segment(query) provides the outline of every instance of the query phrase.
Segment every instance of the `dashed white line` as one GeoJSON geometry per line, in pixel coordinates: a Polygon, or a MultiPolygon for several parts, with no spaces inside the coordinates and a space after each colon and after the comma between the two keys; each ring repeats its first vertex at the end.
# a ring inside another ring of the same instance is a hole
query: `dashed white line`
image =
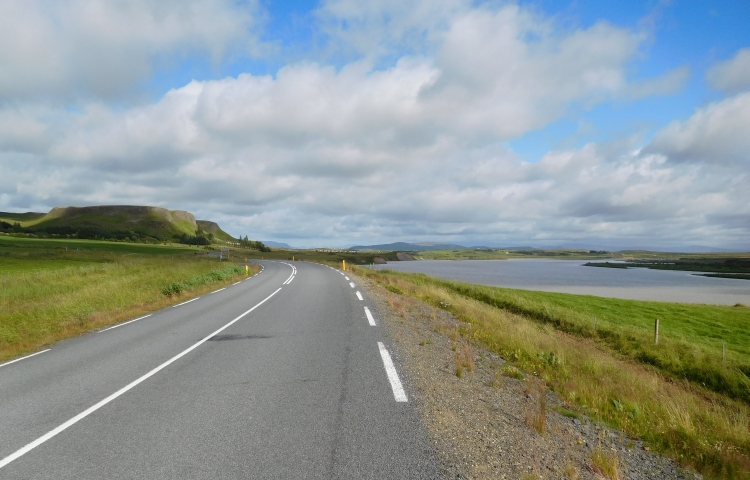
{"type": "Polygon", "coordinates": [[[393,391],[394,397],[397,402],[407,402],[408,400],[397,372],[389,353],[382,342],[378,342],[378,345],[383,363],[390,383],[393,391]]]}
{"type": "Polygon", "coordinates": [[[119,390],[42,436],[33,441],[0,461],[0,469],[47,441],[68,428],[138,385],[168,366],[181,358],[230,326],[254,310],[274,296],[281,288],[278,289],[256,305],[225,325],[185,350],[119,390]]]}
{"type": "Polygon", "coordinates": [[[362,301],[363,299],[363,298],[360,292],[358,291],[357,290],[356,294],[359,300],[362,301]]]}
{"type": "Polygon", "coordinates": [[[219,292],[226,289],[226,287],[219,289],[212,292],[210,293],[213,294],[219,292]]]}
{"type": "Polygon", "coordinates": [[[348,276],[345,276],[345,278],[347,281],[350,280],[348,276]]]}
{"type": "Polygon", "coordinates": [[[231,285],[236,285],[242,282],[240,281],[237,282],[231,285]]]}
{"type": "Polygon", "coordinates": [[[181,303],[173,306],[173,308],[177,307],[190,303],[199,299],[201,297],[197,297],[195,298],[181,303]]]}
{"type": "Polygon", "coordinates": [[[370,326],[376,326],[376,324],[374,318],[372,314],[367,306],[366,307],[365,305],[364,310],[370,326]]]}
{"type": "Polygon", "coordinates": [[[2,364],[0,364],[0,368],[20,361],[46,352],[50,351],[50,349],[46,349],[41,351],[19,358],[2,364]]]}
{"type": "Polygon", "coordinates": [[[125,322],[105,329],[100,331],[99,333],[100,333],[129,324],[139,320],[141,320],[149,317],[153,315],[151,314],[144,316],[125,322]]]}
{"type": "Polygon", "coordinates": [[[353,288],[355,287],[355,284],[352,282],[350,282],[350,287],[353,288]]]}
{"type": "Polygon", "coordinates": [[[287,284],[287,285],[291,283],[296,277],[297,276],[293,276],[291,279],[290,278],[286,284],[287,284]]]}

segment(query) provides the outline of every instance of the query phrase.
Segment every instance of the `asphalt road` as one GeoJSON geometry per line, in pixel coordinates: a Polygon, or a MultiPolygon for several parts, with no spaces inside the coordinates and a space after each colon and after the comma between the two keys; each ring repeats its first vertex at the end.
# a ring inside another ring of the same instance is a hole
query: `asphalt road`
{"type": "Polygon", "coordinates": [[[56,344],[48,351],[0,366],[0,479],[34,479],[291,478],[438,478],[440,473],[415,410],[409,401],[408,385],[400,391],[397,366],[388,365],[390,348],[374,310],[367,314],[368,299],[336,269],[303,262],[261,262],[265,270],[256,276],[184,304],[155,312],[149,317],[56,344]]]}

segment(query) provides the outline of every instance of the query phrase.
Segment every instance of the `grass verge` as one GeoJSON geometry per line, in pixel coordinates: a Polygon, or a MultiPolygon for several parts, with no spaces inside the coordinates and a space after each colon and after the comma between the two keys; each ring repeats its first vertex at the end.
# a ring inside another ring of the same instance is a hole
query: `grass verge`
{"type": "MultiPolygon", "coordinates": [[[[198,295],[245,275],[245,267],[221,265],[206,259],[190,259],[174,260],[163,255],[139,257],[116,255],[104,255],[85,265],[50,268],[4,276],[0,293],[0,361],[35,350],[60,340],[80,334],[90,329],[111,325],[146,312],[176,303],[183,297],[198,295]],[[166,291],[171,285],[180,287],[166,291]]],[[[252,265],[251,275],[259,271],[259,266],[252,265]]]]}
{"type": "MultiPolygon", "coordinates": [[[[643,317],[656,308],[661,309],[661,318],[676,322],[683,316],[692,319],[696,333],[711,328],[739,328],[745,314],[742,309],[616,300],[593,297],[508,290],[489,287],[477,287],[434,279],[423,275],[355,268],[356,273],[371,278],[385,287],[394,287],[404,295],[420,299],[436,307],[448,310],[470,326],[459,332],[462,338],[477,342],[501,355],[529,375],[540,379],[563,399],[567,408],[622,430],[635,438],[641,438],[653,448],[666,453],[710,478],[747,478],[750,473],[750,408],[746,402],[688,380],[674,377],[669,372],[618,349],[609,336],[642,336],[646,334],[623,321],[619,324],[611,319],[586,330],[584,322],[592,312],[608,308],[607,302],[618,304],[619,319],[643,317]],[[702,326],[692,315],[715,322],[702,326]],[[725,310],[741,312],[738,319],[725,310]],[[611,333],[598,335],[599,328],[611,333]]],[[[664,340],[660,345],[668,355],[680,356],[683,345],[664,340]]]]}

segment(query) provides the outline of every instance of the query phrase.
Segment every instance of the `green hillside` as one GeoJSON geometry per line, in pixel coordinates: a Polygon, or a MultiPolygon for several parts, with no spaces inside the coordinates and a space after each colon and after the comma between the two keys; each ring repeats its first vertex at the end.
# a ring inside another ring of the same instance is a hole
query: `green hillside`
{"type": "Polygon", "coordinates": [[[222,230],[216,223],[208,221],[197,221],[192,213],[184,211],[145,206],[92,206],[90,207],[56,207],[46,214],[31,213],[17,214],[0,212],[0,226],[4,231],[25,233],[54,238],[110,239],[125,241],[150,242],[177,241],[195,236],[199,228],[213,239],[223,242],[236,241],[233,237],[222,230]]]}
{"type": "Polygon", "coordinates": [[[11,223],[18,222],[22,223],[35,220],[45,216],[47,214],[34,212],[18,213],[0,212],[0,221],[5,221],[11,223]]]}
{"type": "Polygon", "coordinates": [[[211,233],[218,239],[223,241],[230,242],[237,241],[231,235],[221,229],[217,223],[211,221],[203,220],[196,220],[197,224],[203,231],[207,233],[211,233]]]}

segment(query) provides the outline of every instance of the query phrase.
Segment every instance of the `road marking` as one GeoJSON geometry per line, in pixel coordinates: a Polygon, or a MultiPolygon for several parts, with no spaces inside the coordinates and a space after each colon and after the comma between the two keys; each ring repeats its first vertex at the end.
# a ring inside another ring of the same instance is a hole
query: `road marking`
{"type": "Polygon", "coordinates": [[[359,300],[362,301],[363,299],[363,298],[360,292],[358,291],[357,290],[356,294],[359,300]]]}
{"type": "Polygon", "coordinates": [[[353,288],[355,287],[355,284],[352,282],[350,282],[350,287],[353,288]]]}
{"type": "Polygon", "coordinates": [[[100,333],[125,325],[152,316],[152,313],[148,315],[144,316],[113,326],[100,331],[99,333],[100,333]]]}
{"type": "Polygon", "coordinates": [[[289,266],[292,268],[292,272],[290,276],[283,284],[288,284],[294,276],[295,275],[297,270],[295,266],[284,262],[279,262],[281,263],[289,266]]]}
{"type": "Polygon", "coordinates": [[[226,287],[222,288],[212,292],[210,293],[213,294],[219,292],[226,289],[226,287]]]}
{"type": "Polygon", "coordinates": [[[350,280],[348,276],[345,276],[345,278],[347,281],[350,280]]]}
{"type": "Polygon", "coordinates": [[[295,275],[293,278],[292,276],[292,278],[288,280],[287,285],[291,283],[296,277],[295,275]]]}
{"type": "Polygon", "coordinates": [[[28,444],[0,461],[0,469],[57,435],[76,423],[117,398],[189,353],[245,316],[273,297],[282,288],[278,288],[277,290],[260,302],[225,325],[185,350],[109,396],[75,416],[59,426],[28,444]]]}
{"type": "Polygon", "coordinates": [[[193,299],[187,301],[173,306],[172,308],[178,307],[197,300],[201,297],[197,297],[193,299]]]}
{"type": "Polygon", "coordinates": [[[398,402],[408,402],[408,400],[397,372],[389,353],[382,342],[378,342],[378,345],[382,359],[389,381],[391,385],[395,400],[398,402]]]}
{"type": "Polygon", "coordinates": [[[372,326],[376,326],[376,324],[374,318],[372,314],[367,306],[365,306],[364,309],[366,316],[371,327],[372,326]]]}
{"type": "Polygon", "coordinates": [[[236,285],[242,282],[240,281],[237,282],[231,285],[236,285]]]}
{"type": "Polygon", "coordinates": [[[2,364],[0,364],[0,368],[20,361],[40,354],[50,351],[50,349],[46,349],[29,355],[7,362],[2,364]]]}

